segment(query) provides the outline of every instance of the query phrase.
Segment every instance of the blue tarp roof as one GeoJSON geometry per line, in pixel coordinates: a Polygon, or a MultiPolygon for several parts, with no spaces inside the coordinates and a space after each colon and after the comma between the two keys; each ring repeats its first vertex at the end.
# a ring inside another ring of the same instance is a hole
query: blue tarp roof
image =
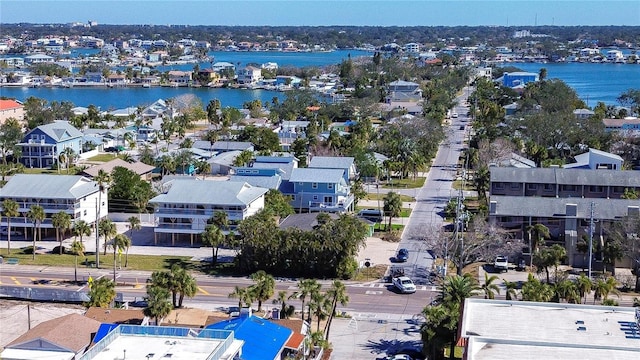
{"type": "Polygon", "coordinates": [[[243,347],[242,356],[243,360],[256,360],[275,359],[282,349],[292,334],[292,330],[256,316],[241,316],[209,325],[205,329],[229,330],[234,332],[234,338],[246,341],[243,347]]]}
{"type": "Polygon", "coordinates": [[[118,324],[102,323],[99,328],[93,340],[93,344],[98,342],[102,339],[109,333],[118,326],[120,325],[118,324]]]}

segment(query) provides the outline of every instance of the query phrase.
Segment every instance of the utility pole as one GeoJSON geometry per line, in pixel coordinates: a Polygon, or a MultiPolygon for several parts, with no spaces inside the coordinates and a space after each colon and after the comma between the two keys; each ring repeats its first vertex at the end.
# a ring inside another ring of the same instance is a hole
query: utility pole
{"type": "Polygon", "coordinates": [[[588,259],[589,257],[588,264],[588,278],[591,279],[592,277],[592,268],[593,246],[593,234],[595,229],[594,218],[594,202],[590,202],[590,213],[589,230],[588,259]]]}

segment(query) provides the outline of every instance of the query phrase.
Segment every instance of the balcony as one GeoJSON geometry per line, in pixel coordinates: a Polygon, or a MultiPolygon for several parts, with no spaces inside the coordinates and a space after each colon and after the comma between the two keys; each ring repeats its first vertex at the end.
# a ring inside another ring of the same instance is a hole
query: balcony
{"type": "Polygon", "coordinates": [[[229,211],[223,210],[201,209],[175,208],[156,208],[156,216],[161,217],[170,217],[170,215],[181,215],[181,217],[189,216],[190,215],[195,216],[199,216],[210,217],[214,215],[216,211],[224,211],[227,215],[229,219],[243,219],[247,211],[229,211]]]}
{"type": "Polygon", "coordinates": [[[316,211],[337,212],[342,212],[350,210],[350,208],[354,200],[353,194],[346,197],[336,202],[309,202],[309,211],[316,211]]]}

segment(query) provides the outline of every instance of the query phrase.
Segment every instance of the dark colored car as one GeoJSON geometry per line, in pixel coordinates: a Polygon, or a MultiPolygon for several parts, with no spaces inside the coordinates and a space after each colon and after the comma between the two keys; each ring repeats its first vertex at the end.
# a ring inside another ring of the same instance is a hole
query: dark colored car
{"type": "Polygon", "coordinates": [[[406,262],[408,259],[409,252],[407,249],[403,248],[400,248],[396,256],[396,260],[399,262],[406,262]]]}

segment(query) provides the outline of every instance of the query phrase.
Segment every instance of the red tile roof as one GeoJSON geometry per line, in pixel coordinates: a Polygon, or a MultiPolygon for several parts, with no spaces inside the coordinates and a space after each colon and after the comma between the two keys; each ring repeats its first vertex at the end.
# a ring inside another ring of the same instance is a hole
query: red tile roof
{"type": "Polygon", "coordinates": [[[0,111],[5,110],[13,109],[17,108],[21,108],[24,106],[14,100],[0,100],[0,111]]]}

